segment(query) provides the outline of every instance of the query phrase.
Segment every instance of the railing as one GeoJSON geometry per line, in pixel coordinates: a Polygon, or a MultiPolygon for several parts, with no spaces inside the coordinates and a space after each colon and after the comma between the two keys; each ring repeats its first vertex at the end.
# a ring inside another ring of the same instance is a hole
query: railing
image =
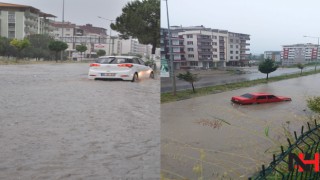
{"type": "Polygon", "coordinates": [[[307,122],[308,127],[308,131],[303,133],[304,127],[302,125],[301,134],[298,138],[296,132],[294,132],[295,141],[293,144],[288,138],[288,148],[284,152],[284,148],[285,147],[281,146],[281,153],[278,155],[273,154],[273,160],[266,169],[263,164],[261,171],[255,176],[248,179],[251,180],[267,180],[271,179],[280,180],[289,180],[293,179],[310,180],[315,180],[320,179],[320,173],[313,170],[315,169],[314,165],[309,165],[310,171],[299,172],[298,167],[298,163],[292,161],[292,157],[290,158],[290,154],[297,154],[302,153],[306,155],[309,154],[311,155],[315,153],[319,152],[320,148],[319,146],[320,140],[320,126],[315,119],[313,127],[307,122]],[[289,167],[293,168],[293,170],[289,170],[289,167]]]}

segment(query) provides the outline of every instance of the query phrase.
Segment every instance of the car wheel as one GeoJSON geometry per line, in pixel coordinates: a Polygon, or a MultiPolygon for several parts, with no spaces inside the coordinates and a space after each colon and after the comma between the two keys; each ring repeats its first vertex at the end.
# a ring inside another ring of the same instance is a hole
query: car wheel
{"type": "Polygon", "coordinates": [[[151,72],[150,74],[150,78],[153,79],[155,78],[154,73],[155,72],[151,72]]]}
{"type": "Polygon", "coordinates": [[[136,82],[138,79],[138,74],[136,72],[133,76],[133,80],[132,78],[131,82],[136,82]]]}

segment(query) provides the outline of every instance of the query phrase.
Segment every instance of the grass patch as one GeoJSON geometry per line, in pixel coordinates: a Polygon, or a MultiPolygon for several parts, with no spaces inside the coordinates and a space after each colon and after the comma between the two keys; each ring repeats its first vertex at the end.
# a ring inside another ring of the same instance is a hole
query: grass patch
{"type": "Polygon", "coordinates": [[[234,83],[205,87],[196,89],[196,93],[193,93],[192,90],[187,90],[177,91],[176,96],[172,96],[172,92],[161,93],[161,103],[164,103],[176,101],[188,99],[196,97],[205,96],[205,95],[214,94],[218,93],[237,89],[254,86],[256,85],[279,81],[289,79],[320,73],[320,70],[317,70],[316,72],[312,70],[313,71],[303,72],[302,76],[300,73],[291,74],[273,77],[269,78],[269,80],[263,79],[259,79],[234,83]]]}

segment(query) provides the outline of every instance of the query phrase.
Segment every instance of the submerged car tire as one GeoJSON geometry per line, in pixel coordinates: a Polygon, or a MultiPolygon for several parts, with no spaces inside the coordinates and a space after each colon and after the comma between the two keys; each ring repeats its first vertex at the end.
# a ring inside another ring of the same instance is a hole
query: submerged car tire
{"type": "Polygon", "coordinates": [[[154,72],[151,72],[149,77],[152,79],[156,78],[155,77],[154,72]]]}
{"type": "Polygon", "coordinates": [[[138,81],[138,74],[136,72],[133,76],[132,80],[131,81],[131,82],[135,82],[138,81]]]}

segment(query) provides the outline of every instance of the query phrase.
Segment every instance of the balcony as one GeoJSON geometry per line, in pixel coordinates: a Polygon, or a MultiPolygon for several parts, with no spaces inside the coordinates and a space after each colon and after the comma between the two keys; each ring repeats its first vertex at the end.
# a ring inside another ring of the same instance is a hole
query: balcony
{"type": "Polygon", "coordinates": [[[198,54],[205,55],[212,55],[212,51],[198,51],[198,54]]]}
{"type": "Polygon", "coordinates": [[[210,44],[204,44],[198,43],[198,48],[201,49],[213,49],[212,45],[210,44]]]}
{"type": "Polygon", "coordinates": [[[212,42],[212,39],[210,38],[197,37],[197,41],[200,42],[212,42]]]}

